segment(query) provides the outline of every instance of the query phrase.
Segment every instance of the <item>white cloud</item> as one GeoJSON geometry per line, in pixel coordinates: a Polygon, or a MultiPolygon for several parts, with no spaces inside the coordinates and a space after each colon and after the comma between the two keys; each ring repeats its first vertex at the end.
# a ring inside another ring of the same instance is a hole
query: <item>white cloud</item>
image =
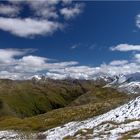
{"type": "Polygon", "coordinates": [[[74,49],[78,48],[79,46],[79,44],[74,44],[76,45],[73,45],[69,48],[73,50],[74,49]]]}
{"type": "Polygon", "coordinates": [[[79,63],[74,61],[64,62],[59,62],[55,63],[57,62],[52,63],[45,61],[49,58],[40,57],[36,56],[24,56],[24,57],[18,60],[17,61],[18,64],[17,65],[13,67],[13,71],[20,72],[26,73],[25,72],[29,73],[33,73],[35,74],[37,72],[46,71],[50,71],[52,69],[63,69],[63,68],[71,66],[76,65],[79,63]]]}
{"type": "Polygon", "coordinates": [[[0,66],[1,64],[5,64],[12,63],[14,61],[14,57],[19,56],[25,55],[26,53],[31,52],[31,49],[21,49],[23,50],[15,49],[0,49],[0,66]]]}
{"type": "Polygon", "coordinates": [[[21,79],[19,80],[23,79],[21,80],[26,79],[30,79],[28,78],[32,76],[32,75],[25,73],[27,74],[23,73],[19,73],[15,72],[17,73],[6,71],[0,71],[0,78],[3,79],[13,79],[14,80],[21,79]]]}
{"type": "Polygon", "coordinates": [[[111,75],[126,74],[134,73],[140,71],[140,66],[136,63],[129,63],[127,64],[115,66],[107,65],[101,65],[100,69],[102,73],[110,74],[111,75]]]}
{"type": "Polygon", "coordinates": [[[136,17],[136,25],[139,29],[140,27],[140,15],[139,13],[136,17]]]}
{"type": "Polygon", "coordinates": [[[68,20],[69,19],[73,18],[81,13],[83,8],[82,9],[82,5],[77,4],[73,7],[67,7],[69,8],[66,7],[61,9],[60,12],[64,17],[64,18],[68,20]]]}
{"type": "Polygon", "coordinates": [[[114,60],[112,61],[108,64],[101,64],[101,65],[97,67],[92,66],[87,66],[81,65],[76,61],[59,62],[55,60],[56,61],[50,61],[51,59],[44,57],[36,56],[31,54],[32,50],[30,48],[29,50],[25,49],[19,50],[21,49],[0,49],[0,78],[26,79],[33,76],[37,74],[46,73],[46,76],[55,79],[63,79],[68,77],[72,78],[81,79],[95,79],[97,76],[102,75],[112,75],[125,74],[129,74],[137,72],[140,72],[140,54],[134,54],[134,56],[130,61],[126,60],[114,60]]]}
{"type": "Polygon", "coordinates": [[[98,67],[82,66],[74,66],[62,68],[55,69],[50,69],[49,71],[49,75],[47,74],[48,78],[50,76],[56,78],[62,78],[62,79],[67,77],[79,79],[96,79],[96,77],[104,75],[112,75],[125,74],[129,74],[137,72],[140,72],[140,54],[137,54],[133,57],[135,57],[134,61],[133,59],[129,61],[127,60],[115,60],[111,61],[108,65],[106,64],[102,64],[98,67]]]}
{"type": "Polygon", "coordinates": [[[36,15],[41,16],[44,18],[58,18],[58,15],[55,8],[54,7],[44,8],[46,7],[39,9],[41,10],[36,11],[36,15]]]}
{"type": "Polygon", "coordinates": [[[47,58],[36,56],[28,55],[30,56],[26,56],[22,57],[23,58],[19,60],[19,64],[20,63],[23,65],[30,67],[39,67],[43,65],[45,65],[45,60],[46,62],[47,58]]]}
{"type": "Polygon", "coordinates": [[[127,64],[129,62],[126,60],[116,60],[112,61],[108,64],[114,66],[127,64]]]}
{"type": "Polygon", "coordinates": [[[135,58],[138,59],[140,59],[140,54],[135,54],[135,58]]]}
{"type": "Polygon", "coordinates": [[[18,14],[20,10],[19,7],[11,5],[5,5],[1,4],[0,7],[0,15],[14,16],[18,14]]]}
{"type": "Polygon", "coordinates": [[[38,35],[51,34],[55,31],[62,28],[62,25],[56,22],[49,21],[45,20],[39,20],[28,18],[24,19],[14,18],[6,18],[0,17],[0,29],[2,30],[11,32],[13,34],[17,35],[21,37],[25,37],[34,35],[38,35]]]}
{"type": "Polygon", "coordinates": [[[35,16],[38,16],[44,19],[54,18],[58,18],[58,14],[57,12],[56,5],[61,1],[57,0],[53,0],[49,1],[44,0],[40,1],[27,1],[27,5],[28,3],[35,16]]]}
{"type": "Polygon", "coordinates": [[[138,63],[140,63],[140,54],[135,54],[134,57],[135,61],[138,63]]]}
{"type": "Polygon", "coordinates": [[[47,72],[46,75],[46,77],[53,79],[65,79],[66,77],[66,75],[65,74],[61,74],[57,73],[47,72]]]}
{"type": "Polygon", "coordinates": [[[53,69],[60,69],[65,68],[69,66],[77,65],[79,63],[76,61],[69,61],[67,62],[63,62],[51,63],[47,63],[45,67],[50,70],[53,69]]]}
{"type": "Polygon", "coordinates": [[[33,53],[34,50],[30,49],[0,49],[0,78],[11,78],[13,77],[15,79],[23,79],[31,77],[33,75],[34,75],[39,72],[45,71],[49,71],[52,69],[63,69],[67,67],[73,66],[78,64],[79,63],[75,61],[61,62],[53,62],[49,61],[52,60],[45,57],[36,56],[32,55],[29,55],[29,53],[33,53]]]}
{"type": "Polygon", "coordinates": [[[6,31],[18,36],[23,37],[27,37],[41,35],[50,35],[55,32],[65,27],[65,19],[71,18],[75,17],[80,14],[83,8],[81,2],[73,2],[72,4],[71,0],[43,0],[39,1],[25,0],[9,0],[9,3],[4,5],[0,5],[0,14],[6,15],[6,17],[0,16],[0,29],[4,31],[6,31]],[[25,5],[29,12],[28,16],[24,17],[22,14],[25,5]],[[17,18],[13,16],[18,15],[17,18]],[[64,16],[66,18],[61,18],[64,16]],[[60,5],[62,6],[57,6],[60,5]]]}
{"type": "Polygon", "coordinates": [[[114,47],[109,48],[113,51],[124,51],[122,52],[131,51],[140,51],[140,45],[134,45],[124,44],[120,44],[114,47]]]}

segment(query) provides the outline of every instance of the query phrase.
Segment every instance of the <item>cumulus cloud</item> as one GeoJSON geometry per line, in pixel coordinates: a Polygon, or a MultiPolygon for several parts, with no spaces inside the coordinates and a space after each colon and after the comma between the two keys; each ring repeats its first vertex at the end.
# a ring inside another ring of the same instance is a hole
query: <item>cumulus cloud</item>
{"type": "Polygon", "coordinates": [[[44,19],[45,18],[49,19],[50,18],[58,18],[58,15],[56,5],[61,1],[57,0],[53,0],[49,1],[44,0],[40,1],[26,1],[29,5],[35,16],[38,16],[44,19]]]}
{"type": "Polygon", "coordinates": [[[70,77],[68,78],[81,79],[95,79],[99,77],[100,76],[108,75],[109,76],[117,75],[122,74],[129,74],[137,72],[140,72],[140,65],[139,65],[136,63],[127,63],[129,64],[119,65],[109,65],[103,64],[98,67],[81,66],[76,66],[68,67],[63,69],[59,69],[51,70],[50,71],[46,73],[47,77],[55,79],[62,79],[66,78],[70,77]]]}
{"type": "MultiPolygon", "coordinates": [[[[57,79],[63,79],[69,77],[69,78],[84,79],[92,79],[96,78],[96,76],[104,74],[108,74],[113,75],[121,73],[125,74],[127,73],[131,73],[140,71],[140,67],[137,61],[137,60],[133,63],[129,63],[125,60],[115,60],[109,63],[109,65],[103,64],[98,67],[82,66],[81,67],[77,61],[57,62],[51,62],[49,58],[31,55],[28,54],[31,53],[31,48],[30,50],[22,49],[23,50],[15,49],[0,49],[0,78],[22,79],[27,79],[38,73],[46,73],[46,76],[50,78],[57,79]]],[[[139,59],[138,53],[135,57],[139,59]]]]}
{"type": "Polygon", "coordinates": [[[140,45],[134,45],[124,44],[120,44],[116,46],[110,48],[110,50],[115,51],[120,51],[124,52],[131,51],[140,51],[140,45]]]}
{"type": "MultiPolygon", "coordinates": [[[[49,77],[53,77],[55,79],[59,78],[62,79],[67,77],[79,79],[95,79],[99,76],[106,75],[112,75],[125,74],[129,74],[137,72],[140,72],[140,54],[132,54],[135,56],[130,60],[114,60],[112,61],[108,64],[101,64],[101,65],[97,67],[83,66],[73,66],[60,69],[50,69],[49,71],[49,75],[47,72],[47,76],[49,77]]],[[[139,47],[140,45],[133,45],[125,44],[121,44],[111,48],[112,51],[121,51],[125,52],[130,51],[139,51],[140,49],[139,47]]]]}
{"type": "Polygon", "coordinates": [[[61,79],[67,78],[82,79],[90,79],[91,77],[91,80],[96,72],[97,68],[93,68],[88,66],[70,66],[72,67],[67,67],[59,69],[50,69],[49,73],[45,74],[49,77],[51,76],[55,78],[53,79],[58,79],[56,78],[61,79]]]}
{"type": "Polygon", "coordinates": [[[113,60],[115,61],[111,61],[109,64],[113,66],[123,65],[128,63],[128,61],[126,60],[113,60]]]}
{"type": "Polygon", "coordinates": [[[0,71],[0,78],[3,79],[9,79],[18,80],[16,79],[21,80],[21,79],[24,80],[25,78],[25,80],[32,76],[32,74],[26,73],[19,73],[15,72],[17,73],[6,71],[0,71]]]}
{"type": "Polygon", "coordinates": [[[16,6],[12,5],[5,5],[1,4],[0,7],[0,15],[13,16],[15,16],[19,14],[20,8],[16,6]]]}
{"type": "Polygon", "coordinates": [[[12,33],[21,37],[25,37],[33,35],[38,35],[51,34],[55,31],[62,28],[62,25],[56,22],[54,22],[46,20],[39,20],[28,18],[24,19],[16,18],[8,18],[0,17],[0,29],[6,31],[8,31],[12,33]]]}
{"type": "Polygon", "coordinates": [[[54,79],[65,79],[66,78],[66,74],[55,73],[51,72],[47,72],[46,75],[46,77],[54,79]]]}
{"type": "Polygon", "coordinates": [[[81,12],[82,7],[80,2],[77,2],[71,3],[71,1],[65,0],[47,0],[49,1],[43,0],[39,1],[23,0],[19,0],[21,1],[15,0],[16,1],[9,0],[9,3],[4,5],[0,5],[0,29],[4,31],[7,31],[15,35],[22,37],[27,37],[41,35],[50,35],[56,31],[64,28],[65,19],[66,18],[69,19],[74,17],[80,14],[81,12]],[[30,11],[28,15],[29,16],[23,17],[25,16],[21,16],[25,5],[26,5],[27,10],[30,11]],[[5,16],[3,17],[2,15],[6,15],[6,18],[5,16]],[[60,23],[60,18],[62,19],[61,22],[60,23]],[[58,5],[62,5],[60,6],[58,8],[58,5]],[[64,16],[65,18],[63,18],[62,17],[64,16]],[[62,11],[64,12],[59,12],[62,11]]]}
{"type": "Polygon", "coordinates": [[[138,63],[140,63],[140,54],[135,54],[134,57],[135,61],[138,63]]]}
{"type": "Polygon", "coordinates": [[[139,29],[140,27],[140,15],[139,13],[136,17],[136,25],[139,29]]]}
{"type": "Polygon", "coordinates": [[[13,63],[14,59],[14,57],[19,56],[21,56],[26,55],[24,54],[34,51],[31,49],[20,49],[22,50],[16,49],[0,49],[0,65],[3,64],[13,63]]]}
{"type": "Polygon", "coordinates": [[[68,19],[66,20],[73,18],[78,15],[82,12],[82,5],[77,4],[73,7],[67,7],[69,8],[65,7],[67,8],[62,8],[60,11],[60,13],[66,18],[64,19],[68,19]]]}
{"type": "Polygon", "coordinates": [[[0,49],[0,78],[22,79],[27,79],[37,74],[46,74],[47,77],[55,79],[73,78],[78,79],[96,79],[98,76],[107,75],[129,74],[137,72],[140,72],[140,55],[139,53],[135,54],[133,54],[133,58],[130,60],[115,60],[111,61],[109,64],[102,64],[97,67],[91,66],[80,65],[77,61],[71,61],[61,62],[54,60],[56,61],[51,61],[51,59],[44,57],[33,55],[34,50],[30,49],[0,49]]]}
{"type": "Polygon", "coordinates": [[[43,71],[49,71],[53,69],[64,69],[64,68],[73,66],[78,64],[79,63],[75,61],[61,62],[54,62],[50,61],[51,59],[44,57],[37,56],[33,55],[30,54],[34,52],[34,50],[32,49],[0,49],[0,78],[9,78],[7,77],[14,79],[25,79],[30,77],[34,75],[43,71]]]}

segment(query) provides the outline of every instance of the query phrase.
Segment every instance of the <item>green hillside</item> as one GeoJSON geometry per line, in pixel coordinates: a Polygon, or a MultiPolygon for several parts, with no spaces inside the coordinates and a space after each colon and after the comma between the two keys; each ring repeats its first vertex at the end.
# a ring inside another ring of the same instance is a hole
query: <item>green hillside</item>
{"type": "Polygon", "coordinates": [[[73,84],[69,82],[60,82],[60,83],[56,81],[46,81],[43,83],[35,83],[31,81],[18,81],[4,80],[0,80],[0,116],[8,116],[6,115],[14,116],[22,118],[32,116],[39,114],[45,113],[54,109],[65,107],[75,99],[86,92],[88,88],[87,89],[78,84],[73,84]]]}
{"type": "Polygon", "coordinates": [[[0,92],[0,115],[1,113],[0,122],[0,130],[9,129],[21,130],[28,131],[26,130],[37,131],[43,131],[66,123],[72,121],[77,121],[92,117],[106,112],[116,107],[129,101],[133,96],[128,95],[124,93],[121,93],[113,89],[109,88],[103,88],[92,81],[87,81],[67,80],[61,81],[49,80],[44,82],[35,83],[31,81],[12,81],[6,80],[1,81],[0,92]]]}

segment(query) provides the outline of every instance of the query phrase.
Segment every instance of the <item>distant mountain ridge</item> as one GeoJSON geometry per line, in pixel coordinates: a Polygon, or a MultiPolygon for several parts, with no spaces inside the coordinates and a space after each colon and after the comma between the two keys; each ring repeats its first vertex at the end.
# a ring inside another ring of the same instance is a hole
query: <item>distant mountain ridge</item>
{"type": "MultiPolygon", "coordinates": [[[[89,80],[98,82],[99,83],[104,83],[105,87],[111,87],[116,88],[121,91],[124,91],[128,93],[139,93],[140,91],[140,74],[138,71],[137,73],[127,74],[123,75],[125,74],[112,75],[103,73],[99,73],[90,77],[84,80],[89,80]]],[[[35,81],[43,81],[49,79],[54,79],[54,77],[50,78],[52,77],[48,77],[45,75],[36,75],[30,78],[35,81]]],[[[69,76],[64,78],[65,79],[69,79],[73,80],[75,79],[69,76]]],[[[82,78],[78,77],[80,78],[74,78],[78,80],[83,79],[83,76],[82,78]]]]}
{"type": "Polygon", "coordinates": [[[121,75],[113,76],[109,78],[113,80],[107,84],[106,85],[105,87],[110,87],[117,88],[119,90],[124,91],[128,93],[134,93],[136,94],[140,92],[140,73],[132,73],[134,74],[121,75]]]}

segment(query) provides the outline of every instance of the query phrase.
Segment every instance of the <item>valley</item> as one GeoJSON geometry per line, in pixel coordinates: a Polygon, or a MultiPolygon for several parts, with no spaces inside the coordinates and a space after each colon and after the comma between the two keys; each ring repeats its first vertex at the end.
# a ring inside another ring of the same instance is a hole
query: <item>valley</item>
{"type": "MultiPolygon", "coordinates": [[[[78,139],[78,136],[82,138],[82,134],[84,130],[88,133],[90,132],[98,126],[105,122],[118,123],[116,117],[112,118],[103,117],[106,112],[110,111],[109,115],[105,115],[111,117],[112,115],[117,116],[120,121],[120,116],[123,117],[122,121],[126,121],[122,115],[115,115],[112,110],[122,105],[121,109],[128,104],[132,100],[139,96],[139,94],[132,94],[121,91],[114,87],[107,87],[110,81],[99,78],[95,80],[66,79],[62,80],[56,80],[45,78],[44,77],[40,79],[35,79],[20,81],[5,79],[1,79],[0,82],[1,83],[0,90],[1,107],[0,112],[1,112],[0,123],[0,131],[1,129],[0,137],[26,139],[26,138],[37,139],[40,137],[43,139],[51,139],[49,140],[66,138],[73,139],[78,139]],[[102,118],[98,121],[99,120],[95,118],[102,118]],[[71,137],[68,135],[74,135],[71,137]],[[106,120],[102,119],[106,118],[106,120]],[[80,136],[78,135],[80,132],[80,136]]],[[[119,111],[113,111],[120,114],[122,110],[115,109],[119,111]]],[[[93,133],[89,136],[93,137],[93,133]]],[[[134,108],[132,108],[133,113],[134,108]]],[[[133,119],[133,117],[128,119],[133,119]]],[[[135,119],[139,119],[138,117],[135,119]]],[[[104,124],[106,127],[106,123],[104,124]]],[[[130,106],[131,109],[131,103],[130,106]]]]}

